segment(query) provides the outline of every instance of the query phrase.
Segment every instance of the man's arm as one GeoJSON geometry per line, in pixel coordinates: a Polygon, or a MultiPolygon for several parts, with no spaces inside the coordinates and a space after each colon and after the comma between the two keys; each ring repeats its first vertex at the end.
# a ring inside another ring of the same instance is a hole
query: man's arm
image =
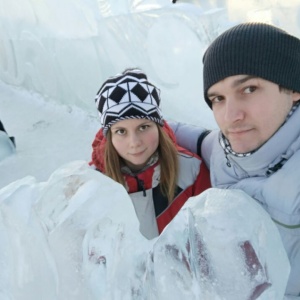
{"type": "Polygon", "coordinates": [[[206,136],[211,132],[205,128],[191,125],[178,122],[168,122],[168,123],[174,132],[175,134],[178,145],[189,150],[190,151],[194,153],[197,153],[201,158],[201,146],[202,142],[206,136]]]}

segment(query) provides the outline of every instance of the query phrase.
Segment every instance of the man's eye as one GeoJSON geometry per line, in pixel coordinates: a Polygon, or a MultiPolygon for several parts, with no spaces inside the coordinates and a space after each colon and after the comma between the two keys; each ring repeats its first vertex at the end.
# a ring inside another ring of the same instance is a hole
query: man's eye
{"type": "Polygon", "coordinates": [[[246,87],[244,90],[244,93],[249,94],[254,92],[257,88],[256,86],[248,86],[250,87],[246,87]]]}
{"type": "Polygon", "coordinates": [[[212,104],[221,102],[224,98],[221,96],[216,96],[210,99],[212,103],[212,104]]]}

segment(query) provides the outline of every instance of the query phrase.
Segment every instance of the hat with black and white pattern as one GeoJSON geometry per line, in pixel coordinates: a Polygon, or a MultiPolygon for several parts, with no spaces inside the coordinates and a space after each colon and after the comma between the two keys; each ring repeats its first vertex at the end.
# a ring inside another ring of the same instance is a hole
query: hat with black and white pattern
{"type": "Polygon", "coordinates": [[[132,119],[148,119],[155,122],[163,127],[163,117],[159,107],[160,103],[160,90],[148,81],[147,77],[140,69],[127,69],[122,73],[108,79],[103,83],[96,96],[95,101],[100,117],[101,125],[103,129],[103,134],[105,135],[110,127],[115,123],[121,120],[132,119]]]}

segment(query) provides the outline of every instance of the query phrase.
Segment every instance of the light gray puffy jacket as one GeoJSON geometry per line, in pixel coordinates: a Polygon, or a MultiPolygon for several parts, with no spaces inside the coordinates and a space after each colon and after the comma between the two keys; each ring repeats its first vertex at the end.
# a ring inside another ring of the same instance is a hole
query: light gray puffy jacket
{"type": "Polygon", "coordinates": [[[287,299],[300,299],[300,109],[298,108],[283,126],[262,146],[254,153],[247,157],[237,157],[229,154],[225,155],[224,151],[219,142],[219,130],[213,131],[206,136],[200,146],[197,142],[197,135],[202,134],[204,129],[199,129],[197,134],[195,127],[179,124],[171,124],[175,132],[179,145],[187,147],[192,151],[200,153],[210,170],[212,187],[228,189],[241,189],[260,202],[276,223],[289,258],[291,266],[291,272],[286,291],[287,299]]]}

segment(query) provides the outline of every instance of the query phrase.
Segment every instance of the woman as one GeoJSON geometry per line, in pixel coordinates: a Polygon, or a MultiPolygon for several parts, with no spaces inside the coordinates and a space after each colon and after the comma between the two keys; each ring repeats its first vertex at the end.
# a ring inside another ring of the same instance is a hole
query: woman
{"type": "Polygon", "coordinates": [[[92,165],[98,170],[123,185],[131,197],[140,225],[140,231],[146,238],[151,239],[159,235],[165,227],[173,218],[189,197],[196,195],[210,187],[209,173],[206,167],[197,156],[178,146],[172,131],[164,120],[159,106],[160,102],[159,89],[149,82],[146,75],[139,69],[127,69],[122,73],[110,78],[104,82],[97,94],[95,101],[99,112],[102,126],[93,143],[92,165]]]}

